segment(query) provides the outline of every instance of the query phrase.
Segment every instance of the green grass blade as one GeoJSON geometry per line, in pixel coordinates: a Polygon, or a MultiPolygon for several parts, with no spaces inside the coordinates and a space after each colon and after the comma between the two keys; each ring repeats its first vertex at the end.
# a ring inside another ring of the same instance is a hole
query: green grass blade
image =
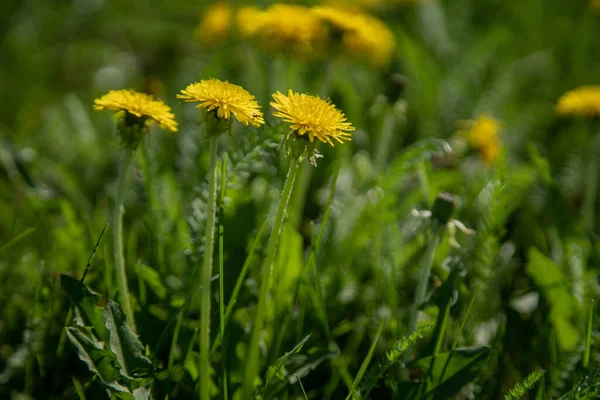
{"type": "Polygon", "coordinates": [[[357,395],[356,390],[362,379],[370,363],[374,353],[375,349],[380,337],[386,322],[384,319],[381,323],[377,334],[370,348],[368,353],[361,366],[354,380],[351,391],[345,400],[348,400],[357,395]]]}

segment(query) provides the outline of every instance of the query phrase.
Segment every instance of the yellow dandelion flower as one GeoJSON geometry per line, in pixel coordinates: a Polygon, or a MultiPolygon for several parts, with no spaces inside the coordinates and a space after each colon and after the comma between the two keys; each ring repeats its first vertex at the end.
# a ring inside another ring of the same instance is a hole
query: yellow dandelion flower
{"type": "Polygon", "coordinates": [[[177,123],[174,119],[174,115],[171,111],[170,107],[160,100],[155,99],[152,95],[124,89],[122,90],[113,90],[94,101],[94,110],[109,110],[125,112],[125,116],[126,120],[133,116],[139,119],[139,124],[146,124],[154,122],[158,123],[161,128],[176,132],[178,127],[177,123]]]}
{"type": "Polygon", "coordinates": [[[500,128],[500,122],[486,115],[481,115],[475,120],[467,121],[467,129],[458,133],[466,137],[470,147],[480,152],[481,157],[486,163],[491,164],[497,159],[501,149],[501,144],[499,136],[500,128]]]}
{"type": "Polygon", "coordinates": [[[320,20],[307,8],[299,5],[281,4],[273,4],[262,13],[249,10],[240,15],[241,32],[246,32],[258,39],[261,46],[271,52],[288,52],[306,55],[315,52],[325,37],[324,27],[320,20]],[[249,25],[254,25],[254,29],[247,29],[249,25]]]}
{"type": "Polygon", "coordinates": [[[596,116],[600,116],[600,85],[595,86],[582,86],[572,90],[562,95],[559,99],[556,105],[556,112],[565,116],[586,116],[591,117],[596,116]]]}
{"type": "Polygon", "coordinates": [[[216,114],[218,118],[229,120],[232,114],[239,121],[245,125],[250,124],[257,127],[264,123],[263,115],[258,104],[253,96],[240,86],[213,78],[188,85],[177,97],[184,102],[199,103],[196,107],[197,109],[204,108],[208,111],[216,110],[216,114]]]}
{"type": "Polygon", "coordinates": [[[351,135],[349,132],[355,129],[346,119],[345,115],[332,104],[316,96],[294,93],[289,89],[287,96],[278,91],[273,94],[274,102],[269,103],[278,111],[273,113],[273,115],[281,118],[290,124],[292,130],[301,136],[306,136],[312,142],[316,138],[333,146],[332,138],[341,143],[345,140],[351,140],[351,135]]]}
{"type": "Polygon", "coordinates": [[[245,6],[238,9],[236,16],[236,22],[238,31],[240,34],[240,36],[247,38],[257,34],[261,24],[261,19],[264,14],[264,12],[257,8],[253,6],[245,6]]]}
{"type": "Polygon", "coordinates": [[[208,7],[200,23],[195,30],[194,35],[202,44],[210,44],[223,41],[229,34],[231,27],[233,14],[233,10],[230,4],[226,2],[217,2],[208,7]]]}
{"type": "Polygon", "coordinates": [[[343,45],[350,54],[365,58],[372,64],[376,66],[384,66],[389,62],[395,49],[395,39],[393,34],[389,29],[382,21],[363,10],[356,8],[333,4],[335,5],[324,5],[313,8],[314,13],[333,28],[333,37],[337,37],[341,32],[343,45]]]}

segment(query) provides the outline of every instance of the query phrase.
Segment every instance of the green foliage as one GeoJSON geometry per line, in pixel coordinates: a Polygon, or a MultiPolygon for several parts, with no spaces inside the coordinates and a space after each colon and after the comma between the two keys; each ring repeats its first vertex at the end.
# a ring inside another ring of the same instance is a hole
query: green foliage
{"type": "Polygon", "coordinates": [[[527,376],[524,380],[520,382],[512,389],[505,395],[505,400],[520,400],[529,391],[534,388],[537,383],[544,377],[545,371],[541,370],[536,370],[527,376]]]}
{"type": "MultiPolygon", "coordinates": [[[[217,210],[218,237],[211,283],[210,358],[212,399],[239,400],[241,386],[249,384],[261,399],[424,399],[471,398],[486,400],[527,398],[600,399],[598,286],[600,217],[599,183],[600,129],[598,118],[558,116],[554,105],[571,88],[600,83],[600,15],[589,0],[506,0],[360,1],[395,34],[395,52],[389,65],[377,69],[347,51],[342,54],[329,48],[319,57],[270,54],[237,32],[201,44],[194,41],[196,27],[214,2],[157,1],[152,3],[92,1],[48,2],[0,1],[0,60],[0,298],[0,399],[198,399],[199,385],[198,329],[201,316],[195,296],[206,283],[198,280],[206,220],[208,146],[197,108],[179,105],[176,94],[189,83],[213,77],[240,85],[256,97],[267,123],[259,129],[236,123],[218,139],[217,158],[227,163],[217,210]],[[351,141],[334,146],[313,141],[323,156],[316,168],[302,164],[285,214],[266,302],[264,324],[258,327],[259,373],[252,377],[246,373],[267,245],[289,161],[281,144],[290,127],[271,114],[271,93],[290,89],[329,98],[355,128],[351,141]],[[123,248],[133,315],[124,315],[115,273],[111,222],[121,153],[116,120],[107,112],[94,112],[93,100],[111,89],[131,88],[156,95],[172,108],[180,130],[171,134],[151,125],[134,154],[123,198],[123,248]],[[459,132],[484,113],[499,122],[500,152],[491,164],[459,132]],[[457,199],[450,222],[435,227],[431,216],[438,194],[446,192],[457,199]],[[127,324],[136,320],[136,334],[127,324]]],[[[226,2],[266,9],[273,0],[226,2]]],[[[322,1],[299,0],[293,4],[316,5],[322,1]]]]}

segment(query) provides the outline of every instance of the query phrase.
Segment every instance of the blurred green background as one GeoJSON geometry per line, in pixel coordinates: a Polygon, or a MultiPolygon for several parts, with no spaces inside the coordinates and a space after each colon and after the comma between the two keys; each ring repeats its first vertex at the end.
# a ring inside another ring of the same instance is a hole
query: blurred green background
{"type": "MultiPolygon", "coordinates": [[[[558,97],[577,86],[600,84],[600,10],[585,0],[433,0],[408,4],[383,0],[368,9],[395,34],[395,51],[390,64],[379,69],[361,61],[332,57],[317,59],[265,53],[256,43],[235,37],[199,42],[194,32],[212,2],[79,0],[63,1],[4,0],[0,8],[0,398],[78,398],[75,382],[80,382],[88,399],[107,398],[106,390],[87,370],[63,333],[70,305],[57,279],[61,272],[79,277],[110,214],[121,150],[110,113],[92,111],[93,100],[112,89],[130,88],[156,95],[172,107],[181,128],[176,134],[153,129],[137,156],[125,202],[126,256],[141,338],[158,370],[170,372],[156,379],[155,398],[189,398],[194,396],[197,373],[187,351],[199,315],[191,311],[183,318],[180,343],[171,349],[173,318],[189,291],[190,278],[201,255],[208,156],[193,107],[180,105],[174,96],[190,82],[213,77],[239,84],[257,97],[268,123],[257,131],[236,125],[232,136],[221,137],[219,155],[228,159],[227,193],[218,217],[224,231],[225,294],[230,295],[260,224],[274,212],[288,162],[278,147],[286,128],[275,122],[267,105],[271,92],[292,90],[328,96],[357,129],[350,144],[320,148],[324,156],[317,168],[307,167],[291,201],[279,251],[281,269],[276,274],[277,287],[265,333],[267,348],[264,369],[309,334],[302,380],[309,398],[346,398],[348,377],[354,377],[375,342],[373,365],[408,332],[406,324],[427,239],[422,219],[410,211],[430,209],[439,191],[451,192],[461,200],[454,216],[476,234],[455,233],[460,247],[451,247],[449,230],[435,256],[432,289],[449,279],[448,263],[457,258],[467,271],[456,286],[447,329],[447,346],[458,337],[461,346],[492,346],[487,366],[459,391],[438,393],[435,398],[499,399],[533,370],[542,369],[547,373],[529,398],[558,398],[579,385],[592,393],[600,384],[594,372],[600,359],[595,312],[590,340],[586,342],[592,300],[600,294],[597,191],[600,124],[595,118],[564,118],[554,113],[558,97]],[[448,152],[440,140],[454,144],[460,123],[487,114],[499,121],[502,152],[494,165],[485,164],[476,153],[448,152]],[[316,301],[308,261],[324,212],[332,210],[317,256],[323,302],[316,301]],[[331,209],[326,203],[339,168],[331,209]],[[472,296],[479,296],[461,329],[472,296]]],[[[223,398],[219,370],[229,370],[231,391],[243,380],[243,355],[258,289],[260,258],[256,254],[223,345],[229,349],[226,358],[215,357],[215,398],[223,398]]],[[[102,239],[86,284],[111,299],[115,296],[110,240],[102,239]]],[[[400,398],[399,370],[389,374],[369,398],[400,398]]],[[[304,398],[292,374],[281,388],[270,388],[264,398],[304,398]]],[[[434,324],[439,313],[434,306],[424,313],[434,324]]],[[[270,2],[235,2],[265,8],[270,2]]],[[[218,331],[218,315],[213,316],[213,333],[218,331]]]]}

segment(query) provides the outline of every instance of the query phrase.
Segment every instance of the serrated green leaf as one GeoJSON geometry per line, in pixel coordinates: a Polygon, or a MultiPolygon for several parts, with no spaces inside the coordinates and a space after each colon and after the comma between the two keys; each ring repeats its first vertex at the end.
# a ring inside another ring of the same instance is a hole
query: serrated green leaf
{"type": "Polygon", "coordinates": [[[153,376],[154,372],[154,368],[150,360],[144,354],[144,348],[142,344],[126,322],[126,317],[124,313],[117,303],[109,301],[104,309],[103,318],[106,327],[109,333],[109,338],[110,348],[115,354],[121,366],[121,371],[123,375],[131,379],[153,376]]]}
{"type": "Polygon", "coordinates": [[[100,295],[90,289],[78,280],[68,275],[61,274],[60,278],[61,282],[61,286],[66,293],[70,301],[74,307],[79,321],[81,325],[94,328],[99,339],[103,341],[108,340],[108,332],[104,324],[102,316],[102,309],[96,305],[100,299],[100,295]]]}
{"type": "Polygon", "coordinates": [[[67,337],[76,349],[79,358],[87,365],[89,370],[98,376],[104,385],[113,390],[119,392],[130,392],[127,387],[118,382],[121,378],[120,365],[115,355],[111,352],[100,347],[100,344],[96,343],[86,336],[79,328],[73,327],[67,327],[66,330],[67,337]]]}
{"type": "Polygon", "coordinates": [[[144,281],[150,288],[161,300],[165,298],[167,294],[167,289],[162,282],[160,274],[154,269],[146,265],[137,264],[137,271],[138,277],[144,281]]]}
{"type": "Polygon", "coordinates": [[[580,340],[580,334],[578,328],[574,325],[572,321],[578,309],[578,303],[567,285],[568,278],[554,261],[544,255],[538,250],[532,247],[529,251],[526,269],[527,273],[535,284],[539,288],[550,305],[550,320],[553,326],[556,331],[558,343],[562,350],[569,351],[573,350],[580,340]]]}

